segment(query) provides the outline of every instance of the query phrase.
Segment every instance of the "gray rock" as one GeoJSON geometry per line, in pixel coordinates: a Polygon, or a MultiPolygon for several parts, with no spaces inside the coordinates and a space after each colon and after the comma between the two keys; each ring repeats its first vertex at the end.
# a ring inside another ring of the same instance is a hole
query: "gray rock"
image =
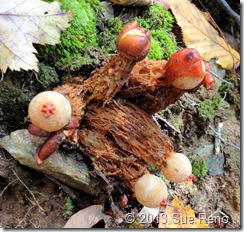
{"type": "Polygon", "coordinates": [[[41,165],[37,165],[34,159],[34,155],[36,150],[39,145],[43,143],[45,139],[37,136],[30,135],[27,130],[24,129],[13,132],[8,136],[3,137],[0,141],[0,145],[5,149],[17,160],[22,164],[34,169],[40,171],[53,177],[75,188],[80,189],[95,196],[99,192],[98,185],[97,181],[90,176],[88,168],[84,162],[78,161],[73,158],[71,154],[65,154],[58,150],[46,159],[45,159],[41,165]]]}
{"type": "Polygon", "coordinates": [[[225,160],[224,155],[221,151],[218,155],[214,154],[214,145],[212,144],[208,144],[210,145],[203,146],[196,150],[195,154],[198,155],[204,159],[205,159],[208,171],[210,176],[214,176],[222,174],[224,171],[224,164],[225,160]]]}

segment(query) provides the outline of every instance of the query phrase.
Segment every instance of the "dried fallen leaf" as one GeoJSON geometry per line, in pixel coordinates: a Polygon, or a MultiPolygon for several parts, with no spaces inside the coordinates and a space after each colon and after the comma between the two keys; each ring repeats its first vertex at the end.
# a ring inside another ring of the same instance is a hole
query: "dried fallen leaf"
{"type": "Polygon", "coordinates": [[[38,71],[38,61],[34,53],[37,53],[36,49],[33,47],[33,43],[53,45],[60,42],[60,31],[63,30],[69,26],[68,22],[71,20],[71,12],[65,13],[61,11],[59,2],[46,3],[40,0],[1,0],[0,3],[0,69],[4,74],[8,68],[19,71],[21,69],[38,71]]]}
{"type": "Polygon", "coordinates": [[[187,0],[180,0],[182,1],[174,0],[168,0],[172,11],[178,23],[182,30],[183,34],[183,39],[187,47],[195,48],[202,56],[204,60],[208,61],[213,58],[217,58],[216,63],[220,65],[224,68],[230,70],[239,65],[240,61],[240,56],[238,52],[231,48],[231,46],[220,36],[218,32],[209,22],[204,15],[195,5],[191,3],[187,0]]]}
{"type": "Polygon", "coordinates": [[[102,213],[103,207],[102,205],[93,205],[79,211],[70,218],[66,223],[64,227],[65,228],[90,228],[96,224],[101,220],[104,220],[106,224],[106,222],[110,219],[110,216],[108,216],[102,213]]]}
{"type": "Polygon", "coordinates": [[[183,202],[178,199],[179,198],[174,198],[172,202],[172,206],[167,206],[165,212],[159,216],[159,228],[207,228],[207,224],[206,224],[205,220],[201,220],[195,217],[194,209],[193,211],[190,206],[191,205],[185,206],[184,206],[183,202]]]}

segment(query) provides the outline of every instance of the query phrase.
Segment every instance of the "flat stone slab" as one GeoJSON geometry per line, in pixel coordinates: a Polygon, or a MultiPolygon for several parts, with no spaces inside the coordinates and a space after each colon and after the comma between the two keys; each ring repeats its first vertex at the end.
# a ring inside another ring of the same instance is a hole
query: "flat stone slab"
{"type": "Polygon", "coordinates": [[[68,185],[73,187],[84,191],[93,195],[95,195],[99,192],[98,183],[96,180],[89,175],[89,170],[87,166],[84,162],[75,160],[70,154],[66,154],[58,150],[46,159],[45,159],[41,165],[36,164],[34,157],[37,147],[44,142],[45,138],[40,137],[29,134],[28,130],[24,129],[22,130],[18,130],[13,132],[8,136],[3,137],[0,141],[0,146],[6,150],[17,160],[22,164],[29,167],[42,172],[51,176],[63,182],[68,185]]]}

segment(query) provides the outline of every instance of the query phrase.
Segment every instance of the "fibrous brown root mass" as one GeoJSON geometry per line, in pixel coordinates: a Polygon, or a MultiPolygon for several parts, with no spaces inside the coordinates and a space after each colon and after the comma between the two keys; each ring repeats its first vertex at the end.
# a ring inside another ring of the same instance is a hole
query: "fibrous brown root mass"
{"type": "Polygon", "coordinates": [[[81,129],[78,134],[81,142],[86,148],[88,151],[92,160],[106,176],[116,176],[130,184],[133,185],[133,180],[135,180],[143,174],[149,164],[154,164],[160,168],[166,157],[170,155],[173,150],[170,139],[168,138],[145,112],[136,106],[130,103],[127,103],[121,100],[111,102],[106,108],[102,108],[92,107],[84,118],[88,129],[81,129]]]}
{"type": "Polygon", "coordinates": [[[78,133],[82,148],[91,159],[96,170],[106,177],[115,177],[125,182],[132,187],[137,179],[147,171],[148,164],[153,164],[160,168],[166,157],[170,155],[173,151],[171,141],[154,122],[149,115],[158,111],[175,102],[185,91],[173,87],[166,82],[164,76],[165,68],[167,61],[153,61],[146,58],[136,64],[132,61],[119,54],[118,56],[112,57],[108,63],[97,71],[91,77],[84,81],[80,78],[74,79],[56,88],[55,90],[65,95],[71,103],[72,109],[72,114],[81,120],[81,128],[78,133]],[[111,101],[115,96],[118,91],[119,93],[117,100],[111,101]],[[126,99],[126,103],[122,98],[126,99]]]}
{"type": "Polygon", "coordinates": [[[147,112],[149,114],[153,114],[167,107],[167,106],[176,102],[182,94],[186,92],[185,90],[178,89],[167,83],[164,76],[167,61],[163,60],[158,60],[156,61],[145,58],[145,59],[137,63],[132,70],[128,85],[123,88],[120,92],[120,97],[128,100],[147,112]]]}
{"type": "Polygon", "coordinates": [[[92,101],[93,102],[101,103],[103,107],[110,102],[115,95],[129,79],[130,73],[135,64],[135,62],[127,58],[121,54],[117,54],[119,55],[111,57],[109,61],[106,65],[102,67],[89,78],[83,82],[82,79],[78,79],[71,82],[64,83],[53,90],[65,95],[70,102],[72,109],[72,114],[79,119],[83,117],[86,109],[92,101]]]}

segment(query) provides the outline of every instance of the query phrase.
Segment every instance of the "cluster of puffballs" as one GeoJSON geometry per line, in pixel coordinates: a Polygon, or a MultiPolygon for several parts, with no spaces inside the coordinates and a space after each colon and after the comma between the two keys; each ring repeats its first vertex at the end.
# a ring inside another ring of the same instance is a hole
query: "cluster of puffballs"
{"type": "MultiPolygon", "coordinates": [[[[63,128],[68,124],[72,113],[72,110],[69,101],[61,94],[57,92],[53,91],[44,91],[35,96],[29,104],[28,113],[31,121],[34,126],[48,132],[54,132],[63,128]]],[[[157,176],[150,174],[146,174],[138,179],[134,187],[134,191],[138,202],[147,207],[152,208],[156,208],[165,205],[167,198],[168,193],[166,184],[157,176]]],[[[192,168],[191,164],[189,160],[184,154],[178,153],[172,153],[166,160],[164,164],[162,164],[161,170],[166,179],[172,182],[177,183],[187,181],[192,172],[192,168]]]]}

